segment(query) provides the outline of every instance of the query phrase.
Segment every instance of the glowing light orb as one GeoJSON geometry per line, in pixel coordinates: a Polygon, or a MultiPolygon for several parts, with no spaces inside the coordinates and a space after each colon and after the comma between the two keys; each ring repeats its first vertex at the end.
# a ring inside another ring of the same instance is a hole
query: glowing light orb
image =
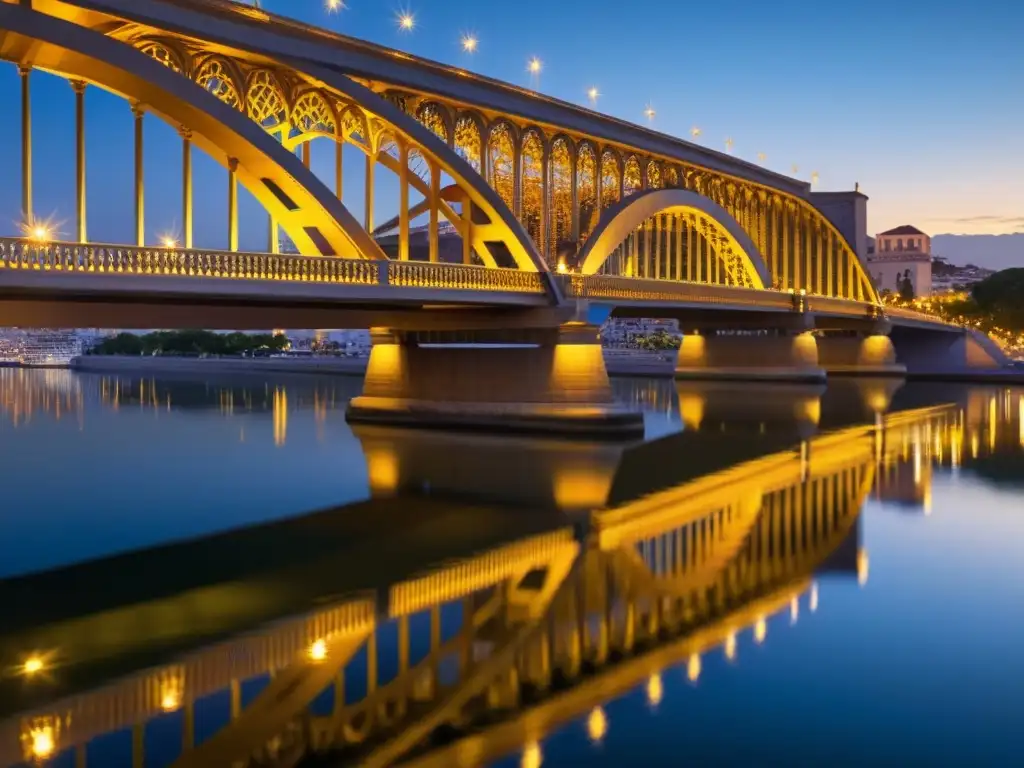
{"type": "Polygon", "coordinates": [[[540,59],[534,56],[528,63],[528,70],[530,73],[535,75],[540,73],[543,69],[543,65],[540,59]]]}
{"type": "Polygon", "coordinates": [[[38,656],[32,656],[23,663],[23,672],[27,675],[34,675],[42,671],[45,667],[45,663],[42,657],[38,656]]]}
{"type": "Polygon", "coordinates": [[[415,26],[415,17],[410,11],[403,11],[398,14],[397,21],[399,29],[403,31],[412,31],[415,26]]]}
{"type": "Polygon", "coordinates": [[[462,48],[464,52],[470,53],[474,53],[477,51],[479,42],[475,36],[467,34],[462,37],[462,48]]]}
{"type": "Polygon", "coordinates": [[[327,656],[327,647],[324,640],[321,639],[314,642],[309,649],[309,656],[311,660],[319,662],[324,660],[327,656]]]}

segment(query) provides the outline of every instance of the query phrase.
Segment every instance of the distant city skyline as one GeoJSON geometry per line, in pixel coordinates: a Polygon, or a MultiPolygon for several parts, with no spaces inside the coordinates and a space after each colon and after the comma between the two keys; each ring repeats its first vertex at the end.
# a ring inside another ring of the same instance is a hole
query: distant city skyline
{"type": "MultiPolygon", "coordinates": [[[[926,15],[906,4],[868,0],[851,7],[797,0],[767,5],[747,0],[734,0],[726,14],[717,6],[682,5],[669,0],[635,0],[630,5],[595,0],[584,15],[569,4],[524,0],[514,5],[489,5],[460,0],[407,4],[404,24],[392,7],[367,0],[347,0],[343,9],[330,13],[321,0],[261,0],[262,8],[342,33],[469,69],[668,133],[695,141],[808,182],[817,173],[816,190],[852,190],[856,182],[869,198],[869,235],[902,224],[914,224],[930,234],[1024,232],[1024,149],[1016,138],[1024,116],[1019,76],[1024,70],[1024,52],[1014,35],[1024,22],[1024,9],[989,0],[953,7],[935,4],[926,15]],[[635,21],[637,34],[614,50],[613,32],[625,34],[635,21]]],[[[120,98],[91,87],[88,94],[89,228],[92,239],[119,242],[132,240],[130,107],[120,98]]],[[[73,229],[73,94],[65,81],[37,72],[33,84],[36,211],[53,218],[64,237],[73,229]]],[[[179,147],[175,130],[152,117],[146,124],[147,242],[180,229],[179,147]]],[[[196,152],[196,245],[221,248],[226,243],[223,168],[196,152]]],[[[243,192],[241,199],[241,247],[258,251],[266,244],[266,220],[256,201],[243,192]]],[[[11,233],[21,223],[18,184],[0,187],[0,228],[11,233]]],[[[9,149],[0,160],[7,179],[18,179],[18,121],[0,123],[0,138],[9,149]]],[[[0,67],[0,98],[15,107],[19,80],[14,66],[0,67]]],[[[315,143],[313,169],[330,184],[331,172],[326,143],[315,143]]],[[[346,187],[346,202],[357,215],[362,206],[361,189],[346,187]]]]}

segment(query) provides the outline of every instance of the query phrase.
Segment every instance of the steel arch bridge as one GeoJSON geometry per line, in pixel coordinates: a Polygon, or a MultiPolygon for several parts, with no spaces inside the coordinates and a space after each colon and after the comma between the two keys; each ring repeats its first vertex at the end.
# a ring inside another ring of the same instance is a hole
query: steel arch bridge
{"type": "MultiPolygon", "coordinates": [[[[387,258],[374,236],[379,174],[384,171],[398,177],[397,216],[386,225],[399,233],[395,260],[440,261],[443,221],[461,243],[462,265],[543,274],[560,265],[620,276],[808,294],[876,305],[879,297],[849,241],[813,203],[808,185],[709,150],[502,83],[273,16],[251,6],[219,0],[35,0],[25,3],[0,2],[0,57],[21,67],[23,106],[28,103],[32,68],[66,76],[76,88],[81,123],[86,85],[118,93],[132,103],[136,116],[136,157],[140,159],[142,115],[152,112],[180,130],[184,147],[182,215],[185,251],[192,249],[190,149],[193,143],[209,153],[255,196],[305,255],[383,261],[387,258]],[[319,138],[336,145],[334,190],[310,171],[308,145],[319,138]],[[365,203],[361,222],[346,208],[342,180],[354,171],[362,177],[365,203]],[[410,231],[424,218],[428,244],[422,253],[412,253],[410,231]],[[345,147],[354,148],[365,158],[358,169],[345,162],[345,147]]],[[[79,124],[77,243],[85,243],[84,145],[79,124]]],[[[136,167],[136,247],[145,247],[142,171],[136,167]]],[[[31,144],[23,147],[23,208],[32,220],[31,144]]],[[[237,198],[229,197],[229,252],[238,250],[237,198]]],[[[557,280],[529,283],[556,303],[562,299],[557,280]]]]}

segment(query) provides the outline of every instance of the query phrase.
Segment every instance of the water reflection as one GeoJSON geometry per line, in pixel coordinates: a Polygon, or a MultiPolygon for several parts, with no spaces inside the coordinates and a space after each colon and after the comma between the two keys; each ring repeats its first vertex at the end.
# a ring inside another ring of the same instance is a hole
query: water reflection
{"type": "MultiPolygon", "coordinates": [[[[788,388],[760,391],[756,405],[733,387],[638,383],[635,396],[672,407],[683,429],[648,443],[626,446],[534,441],[365,427],[353,431],[366,466],[370,497],[312,514],[0,582],[0,601],[9,608],[0,637],[0,661],[8,671],[0,684],[0,766],[68,757],[79,765],[162,764],[177,759],[180,765],[287,764],[312,752],[363,765],[389,765],[399,759],[422,765],[477,765],[516,752],[523,765],[541,765],[551,733],[582,717],[590,740],[601,742],[616,729],[609,702],[637,687],[651,711],[668,704],[673,673],[696,684],[713,654],[740,668],[747,652],[770,644],[779,626],[800,625],[820,608],[819,580],[833,575],[864,586],[869,576],[860,512],[871,496],[927,510],[934,471],[972,471],[1001,483],[1021,476],[1023,396],[1005,389],[942,391],[873,384],[841,392],[788,388]]],[[[307,411],[320,422],[346,402],[341,384],[210,385],[176,382],[13,375],[3,379],[5,413],[57,417],[56,398],[83,411],[205,409],[230,419],[256,410],[271,416],[273,446],[287,444],[290,414],[307,411]]]]}

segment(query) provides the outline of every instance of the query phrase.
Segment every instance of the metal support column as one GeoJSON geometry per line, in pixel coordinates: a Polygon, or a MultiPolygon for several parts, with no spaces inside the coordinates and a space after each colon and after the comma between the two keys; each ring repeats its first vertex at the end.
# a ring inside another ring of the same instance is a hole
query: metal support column
{"type": "Polygon", "coordinates": [[[237,252],[239,247],[238,236],[238,213],[237,174],[238,160],[234,158],[228,158],[228,251],[237,252]]]}
{"type": "Polygon", "coordinates": [[[76,238],[78,242],[83,243],[87,242],[86,202],[86,157],[85,134],[85,104],[84,100],[86,85],[84,81],[72,81],[71,85],[75,94],[75,135],[76,157],[76,238]]]}
{"type": "Polygon", "coordinates": [[[31,68],[19,67],[19,71],[21,86],[21,161],[22,183],[22,214],[25,226],[31,226],[33,222],[32,157],[31,106],[31,68]]]}
{"type": "Polygon", "coordinates": [[[441,170],[439,165],[431,160],[429,164],[430,178],[430,198],[428,235],[429,261],[434,262],[439,261],[439,226],[440,182],[441,170]]]}
{"type": "Polygon", "coordinates": [[[193,245],[193,185],[191,132],[183,127],[180,132],[182,140],[182,210],[183,244],[186,249],[191,249],[193,245]]]}
{"type": "Polygon", "coordinates": [[[399,167],[398,179],[399,183],[399,212],[398,260],[407,261],[410,257],[410,246],[409,239],[410,235],[409,216],[409,147],[405,141],[399,141],[399,155],[398,159],[399,167]]]}
{"type": "Polygon", "coordinates": [[[144,247],[145,243],[144,198],[143,138],[143,129],[144,111],[140,104],[135,104],[132,109],[134,117],[134,186],[135,208],[136,242],[137,247],[144,247]]]}

